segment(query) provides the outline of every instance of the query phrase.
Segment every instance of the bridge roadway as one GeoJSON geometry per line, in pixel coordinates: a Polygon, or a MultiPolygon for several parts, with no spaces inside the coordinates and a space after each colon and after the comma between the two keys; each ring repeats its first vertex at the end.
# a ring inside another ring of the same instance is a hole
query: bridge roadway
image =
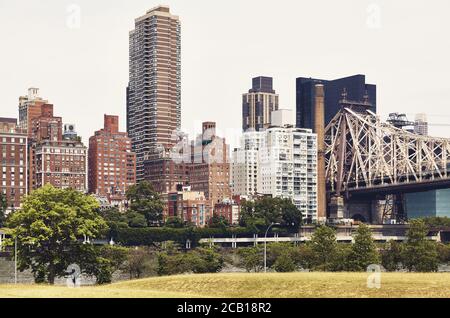
{"type": "Polygon", "coordinates": [[[433,180],[428,180],[417,182],[409,182],[393,184],[374,185],[369,187],[351,188],[348,189],[348,194],[351,196],[366,196],[383,195],[403,193],[408,193],[427,192],[425,191],[444,189],[450,188],[450,178],[445,178],[441,179],[437,178],[433,180]]]}

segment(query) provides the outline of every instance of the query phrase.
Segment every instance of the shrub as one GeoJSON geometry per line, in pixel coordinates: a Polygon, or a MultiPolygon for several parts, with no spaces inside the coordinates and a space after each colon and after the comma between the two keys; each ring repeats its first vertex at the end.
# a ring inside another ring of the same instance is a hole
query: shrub
{"type": "Polygon", "coordinates": [[[167,275],[183,274],[188,272],[199,273],[214,273],[218,272],[222,269],[224,262],[223,256],[214,249],[204,248],[198,248],[188,252],[181,252],[176,249],[169,249],[158,254],[158,273],[160,276],[167,275]]]}
{"type": "Polygon", "coordinates": [[[192,269],[193,273],[213,273],[220,272],[223,266],[224,262],[223,256],[213,249],[205,248],[199,248],[191,252],[189,252],[184,256],[187,258],[186,262],[192,269]]]}
{"type": "Polygon", "coordinates": [[[399,243],[395,241],[391,241],[386,243],[381,250],[381,262],[383,267],[388,271],[395,271],[399,270],[402,266],[402,262],[403,244],[399,243]]]}
{"type": "Polygon", "coordinates": [[[238,250],[238,254],[240,257],[240,261],[241,259],[240,265],[244,267],[245,268],[247,272],[252,272],[250,271],[258,272],[262,270],[264,266],[262,253],[263,253],[262,249],[259,247],[249,247],[245,248],[242,248],[238,250]]]}
{"type": "Polygon", "coordinates": [[[285,252],[280,255],[277,258],[273,266],[274,269],[278,272],[293,272],[295,271],[297,267],[292,258],[289,254],[288,252],[285,252]]]}

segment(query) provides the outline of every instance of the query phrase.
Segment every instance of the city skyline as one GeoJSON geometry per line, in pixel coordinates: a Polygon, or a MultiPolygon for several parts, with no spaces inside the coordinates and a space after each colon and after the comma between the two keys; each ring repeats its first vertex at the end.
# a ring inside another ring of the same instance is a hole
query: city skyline
{"type": "MultiPolygon", "coordinates": [[[[450,50],[443,41],[431,35],[448,25],[444,15],[450,5],[444,1],[438,1],[431,7],[423,1],[399,1],[395,3],[384,1],[348,1],[349,6],[321,0],[318,4],[285,0],[278,10],[283,17],[278,23],[262,24],[260,18],[270,18],[274,8],[269,1],[248,1],[239,4],[239,10],[235,10],[237,2],[218,3],[196,0],[186,3],[168,0],[164,2],[183,20],[182,89],[182,130],[190,133],[203,121],[212,120],[218,122],[217,130],[233,129],[240,132],[241,95],[248,87],[248,81],[255,76],[269,76],[274,78],[274,88],[280,96],[280,108],[295,109],[295,77],[308,76],[319,78],[336,78],[365,73],[368,82],[378,84],[378,109],[383,121],[392,110],[408,114],[411,120],[426,107],[430,124],[430,135],[450,137],[449,127],[432,125],[445,123],[450,114],[446,109],[450,95],[445,79],[450,67],[445,59],[450,50]],[[335,28],[322,27],[312,23],[319,17],[335,28]],[[233,24],[227,24],[227,16],[233,14],[233,24]],[[433,81],[418,81],[419,73],[421,78],[433,78],[433,81]],[[307,27],[314,28],[314,32],[301,32],[307,27]],[[259,23],[258,33],[250,26],[259,23]],[[199,11],[192,3],[203,6],[199,11]],[[265,45],[269,38],[273,45],[265,45]],[[325,3],[327,10],[321,10],[325,3]]],[[[55,112],[68,123],[75,123],[85,143],[97,127],[101,126],[101,119],[104,113],[119,115],[121,119],[120,130],[125,130],[125,88],[128,80],[128,33],[133,27],[134,19],[160,2],[134,1],[132,5],[119,1],[99,2],[78,1],[74,7],[67,1],[49,1],[44,4],[27,1],[17,3],[1,0],[0,5],[0,17],[8,24],[15,25],[12,17],[21,16],[21,22],[12,34],[7,27],[0,32],[6,48],[0,65],[4,74],[0,83],[4,90],[4,116],[17,118],[18,99],[28,87],[39,87],[43,98],[51,101],[55,106],[55,112]],[[75,17],[80,8],[80,25],[75,17]],[[41,48],[29,54],[33,47],[41,48]]],[[[237,139],[227,138],[234,147],[237,139]]]]}

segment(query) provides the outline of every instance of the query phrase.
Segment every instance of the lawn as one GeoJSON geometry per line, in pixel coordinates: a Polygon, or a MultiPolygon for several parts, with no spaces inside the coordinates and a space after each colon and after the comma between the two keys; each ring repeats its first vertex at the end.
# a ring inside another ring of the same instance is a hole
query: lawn
{"type": "Polygon", "coordinates": [[[151,278],[139,280],[122,282],[104,286],[73,288],[61,286],[13,285],[0,285],[0,297],[42,297],[46,298],[61,297],[69,298],[76,297],[98,298],[109,297],[154,298],[158,297],[167,298],[227,297],[236,298],[259,298],[282,297],[291,298],[314,297],[416,297],[450,297],[450,273],[434,273],[430,274],[410,273],[382,273],[380,289],[367,289],[367,273],[294,273],[282,274],[278,273],[258,274],[240,274],[219,274],[189,275],[151,278]]]}

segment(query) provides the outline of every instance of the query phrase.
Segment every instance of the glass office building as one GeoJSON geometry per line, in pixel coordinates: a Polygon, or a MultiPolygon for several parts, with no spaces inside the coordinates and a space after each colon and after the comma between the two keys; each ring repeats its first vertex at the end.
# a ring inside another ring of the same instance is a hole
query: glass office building
{"type": "Polygon", "coordinates": [[[434,190],[425,192],[405,194],[406,212],[409,219],[428,217],[450,217],[450,189],[444,189],[442,190],[434,190]]]}
{"type": "Polygon", "coordinates": [[[327,125],[340,110],[340,106],[339,102],[342,98],[342,95],[345,89],[347,95],[347,99],[351,101],[362,102],[367,95],[369,103],[372,105],[371,111],[376,113],[376,85],[366,84],[365,79],[365,75],[356,75],[334,80],[328,80],[300,77],[296,81],[296,124],[298,128],[303,128],[314,129],[314,109],[315,101],[314,88],[316,84],[323,84],[325,89],[325,125],[327,125]]]}

